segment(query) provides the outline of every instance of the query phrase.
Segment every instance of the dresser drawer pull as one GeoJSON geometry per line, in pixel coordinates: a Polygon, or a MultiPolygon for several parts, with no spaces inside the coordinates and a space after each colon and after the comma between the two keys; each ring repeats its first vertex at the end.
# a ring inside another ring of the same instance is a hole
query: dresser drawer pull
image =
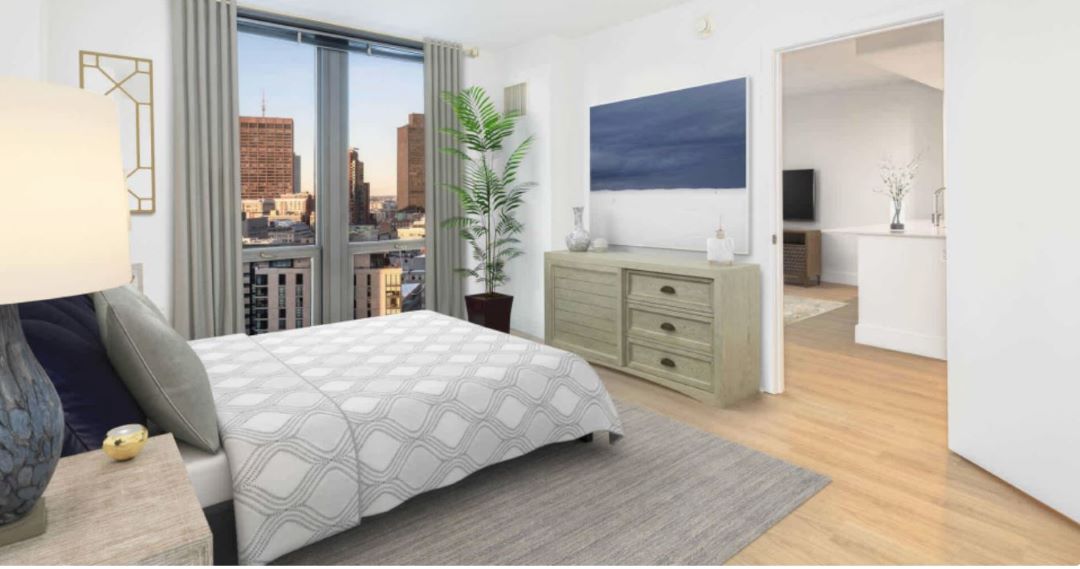
{"type": "Polygon", "coordinates": [[[660,292],[666,294],[675,294],[675,288],[669,285],[665,285],[660,288],[660,292]]]}
{"type": "Polygon", "coordinates": [[[666,367],[672,368],[677,367],[675,363],[672,359],[668,358],[665,357],[660,360],[660,364],[666,367]]]}
{"type": "Polygon", "coordinates": [[[674,332],[677,328],[672,324],[668,322],[665,322],[660,325],[661,329],[668,332],[674,332]]]}

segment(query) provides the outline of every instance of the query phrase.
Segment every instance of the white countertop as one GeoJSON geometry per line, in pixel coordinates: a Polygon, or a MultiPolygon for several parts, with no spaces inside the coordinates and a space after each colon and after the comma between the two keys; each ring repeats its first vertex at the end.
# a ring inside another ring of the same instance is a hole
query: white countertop
{"type": "Polygon", "coordinates": [[[905,223],[905,228],[903,232],[893,232],[887,224],[828,229],[823,229],[822,232],[828,234],[843,234],[898,237],[925,238],[937,238],[944,239],[946,235],[946,228],[935,227],[929,220],[914,220],[905,223]]]}

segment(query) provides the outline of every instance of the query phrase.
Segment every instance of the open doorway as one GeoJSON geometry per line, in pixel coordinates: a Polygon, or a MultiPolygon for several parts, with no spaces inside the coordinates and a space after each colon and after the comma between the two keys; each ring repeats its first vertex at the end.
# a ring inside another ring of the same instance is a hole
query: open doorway
{"type": "Polygon", "coordinates": [[[855,369],[866,378],[905,374],[904,369],[917,369],[925,381],[940,382],[943,406],[945,371],[945,243],[947,218],[944,209],[944,23],[938,19],[781,52],[779,69],[782,92],[780,104],[780,203],[782,208],[783,294],[782,324],[784,385],[789,387],[807,374],[855,369]],[[889,362],[885,368],[873,362],[889,362]]]}

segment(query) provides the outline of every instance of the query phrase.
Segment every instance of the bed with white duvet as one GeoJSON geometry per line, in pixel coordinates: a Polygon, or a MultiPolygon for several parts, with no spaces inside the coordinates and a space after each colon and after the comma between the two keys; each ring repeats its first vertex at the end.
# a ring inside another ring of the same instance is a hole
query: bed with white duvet
{"type": "Polygon", "coordinates": [[[255,336],[234,335],[190,342],[209,373],[223,442],[224,458],[185,453],[197,492],[203,500],[222,500],[228,491],[212,471],[228,468],[240,564],[265,564],[288,552],[361,524],[362,518],[387,511],[418,494],[451,484],[484,467],[525,454],[542,446],[607,430],[614,442],[623,432],[616,409],[594,370],[578,356],[426,310],[255,336]]]}

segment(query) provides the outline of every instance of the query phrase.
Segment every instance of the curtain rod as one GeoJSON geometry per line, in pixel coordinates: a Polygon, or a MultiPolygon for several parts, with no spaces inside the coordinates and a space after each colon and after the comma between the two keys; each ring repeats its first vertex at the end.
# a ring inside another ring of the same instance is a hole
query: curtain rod
{"type": "Polygon", "coordinates": [[[382,45],[390,48],[415,50],[422,53],[424,42],[350,28],[303,18],[244,7],[238,7],[237,14],[238,18],[261,24],[283,29],[306,32],[346,41],[358,41],[382,45]]]}

